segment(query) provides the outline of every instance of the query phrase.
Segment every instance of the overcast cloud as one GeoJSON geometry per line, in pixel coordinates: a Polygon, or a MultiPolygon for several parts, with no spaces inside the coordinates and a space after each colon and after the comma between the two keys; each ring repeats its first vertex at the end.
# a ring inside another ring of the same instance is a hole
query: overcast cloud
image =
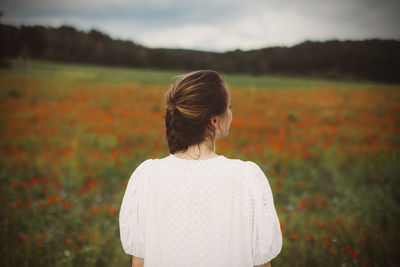
{"type": "Polygon", "coordinates": [[[0,9],[3,14],[1,23],[54,26],[69,25],[85,31],[95,28],[115,38],[126,39],[151,47],[183,48],[216,51],[239,49],[245,50],[278,45],[290,46],[308,40],[387,38],[400,39],[399,21],[400,5],[396,0],[256,0],[241,1],[237,0],[206,0],[200,1],[166,0],[51,0],[1,0],[0,9]]]}

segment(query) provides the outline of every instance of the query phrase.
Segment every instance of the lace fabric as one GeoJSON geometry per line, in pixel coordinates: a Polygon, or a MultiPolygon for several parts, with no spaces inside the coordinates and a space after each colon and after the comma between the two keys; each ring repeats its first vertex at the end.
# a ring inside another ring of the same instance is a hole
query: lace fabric
{"type": "Polygon", "coordinates": [[[143,258],[145,267],[193,266],[222,267],[234,266],[243,267],[260,265],[270,261],[278,255],[282,246],[282,238],[279,221],[274,205],[273,196],[267,178],[258,165],[253,162],[219,156],[203,160],[192,160],[177,158],[173,154],[161,159],[149,159],[141,163],[132,174],[125,190],[119,214],[120,234],[121,242],[125,253],[143,258]]]}

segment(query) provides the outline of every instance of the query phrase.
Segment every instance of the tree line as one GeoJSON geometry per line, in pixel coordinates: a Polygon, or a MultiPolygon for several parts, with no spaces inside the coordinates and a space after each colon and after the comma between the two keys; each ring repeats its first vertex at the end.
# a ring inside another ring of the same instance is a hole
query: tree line
{"type": "Polygon", "coordinates": [[[244,51],[238,49],[222,53],[180,49],[148,48],[132,41],[113,39],[101,32],[94,29],[87,32],[81,31],[69,26],[62,26],[57,28],[40,26],[16,26],[0,24],[0,58],[17,57],[52,60],[68,62],[148,68],[190,70],[199,69],[212,69],[223,72],[237,73],[294,75],[339,78],[364,79],[387,82],[400,82],[400,40],[390,40],[374,39],[355,41],[347,41],[331,40],[322,42],[314,41],[307,41],[291,47],[269,47],[261,49],[244,51]]]}

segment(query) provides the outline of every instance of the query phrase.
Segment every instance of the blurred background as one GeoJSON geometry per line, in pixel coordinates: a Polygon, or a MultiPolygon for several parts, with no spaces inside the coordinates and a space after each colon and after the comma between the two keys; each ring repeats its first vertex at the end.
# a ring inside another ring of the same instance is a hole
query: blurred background
{"type": "Polygon", "coordinates": [[[119,237],[118,212],[129,177],[137,166],[147,158],[160,158],[168,155],[164,124],[164,95],[178,74],[200,69],[212,69],[221,73],[228,85],[233,102],[233,119],[230,135],[217,143],[217,153],[228,157],[254,161],[262,168],[271,184],[284,238],[282,252],[272,263],[277,266],[397,266],[400,261],[396,248],[400,238],[399,182],[400,112],[400,57],[399,2],[388,0],[295,1],[291,0],[207,1],[195,3],[179,0],[148,1],[108,0],[55,1],[45,0],[5,0],[0,3],[0,147],[0,204],[0,262],[2,266],[130,266],[131,257],[123,252],[119,237]]]}

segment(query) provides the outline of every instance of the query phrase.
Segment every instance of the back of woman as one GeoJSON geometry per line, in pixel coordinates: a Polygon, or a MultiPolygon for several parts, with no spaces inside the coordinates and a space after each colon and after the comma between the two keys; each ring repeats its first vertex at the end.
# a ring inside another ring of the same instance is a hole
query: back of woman
{"type": "Polygon", "coordinates": [[[282,246],[282,238],[279,221],[274,205],[272,192],[265,174],[254,162],[228,158],[215,153],[215,142],[228,135],[232,119],[231,102],[228,88],[219,74],[213,71],[196,71],[181,77],[167,93],[165,118],[166,132],[170,155],[160,159],[149,159],[141,163],[131,175],[123,199],[119,215],[121,240],[124,251],[135,259],[143,259],[145,267],[181,266],[250,267],[268,263],[279,254],[282,246]]]}

